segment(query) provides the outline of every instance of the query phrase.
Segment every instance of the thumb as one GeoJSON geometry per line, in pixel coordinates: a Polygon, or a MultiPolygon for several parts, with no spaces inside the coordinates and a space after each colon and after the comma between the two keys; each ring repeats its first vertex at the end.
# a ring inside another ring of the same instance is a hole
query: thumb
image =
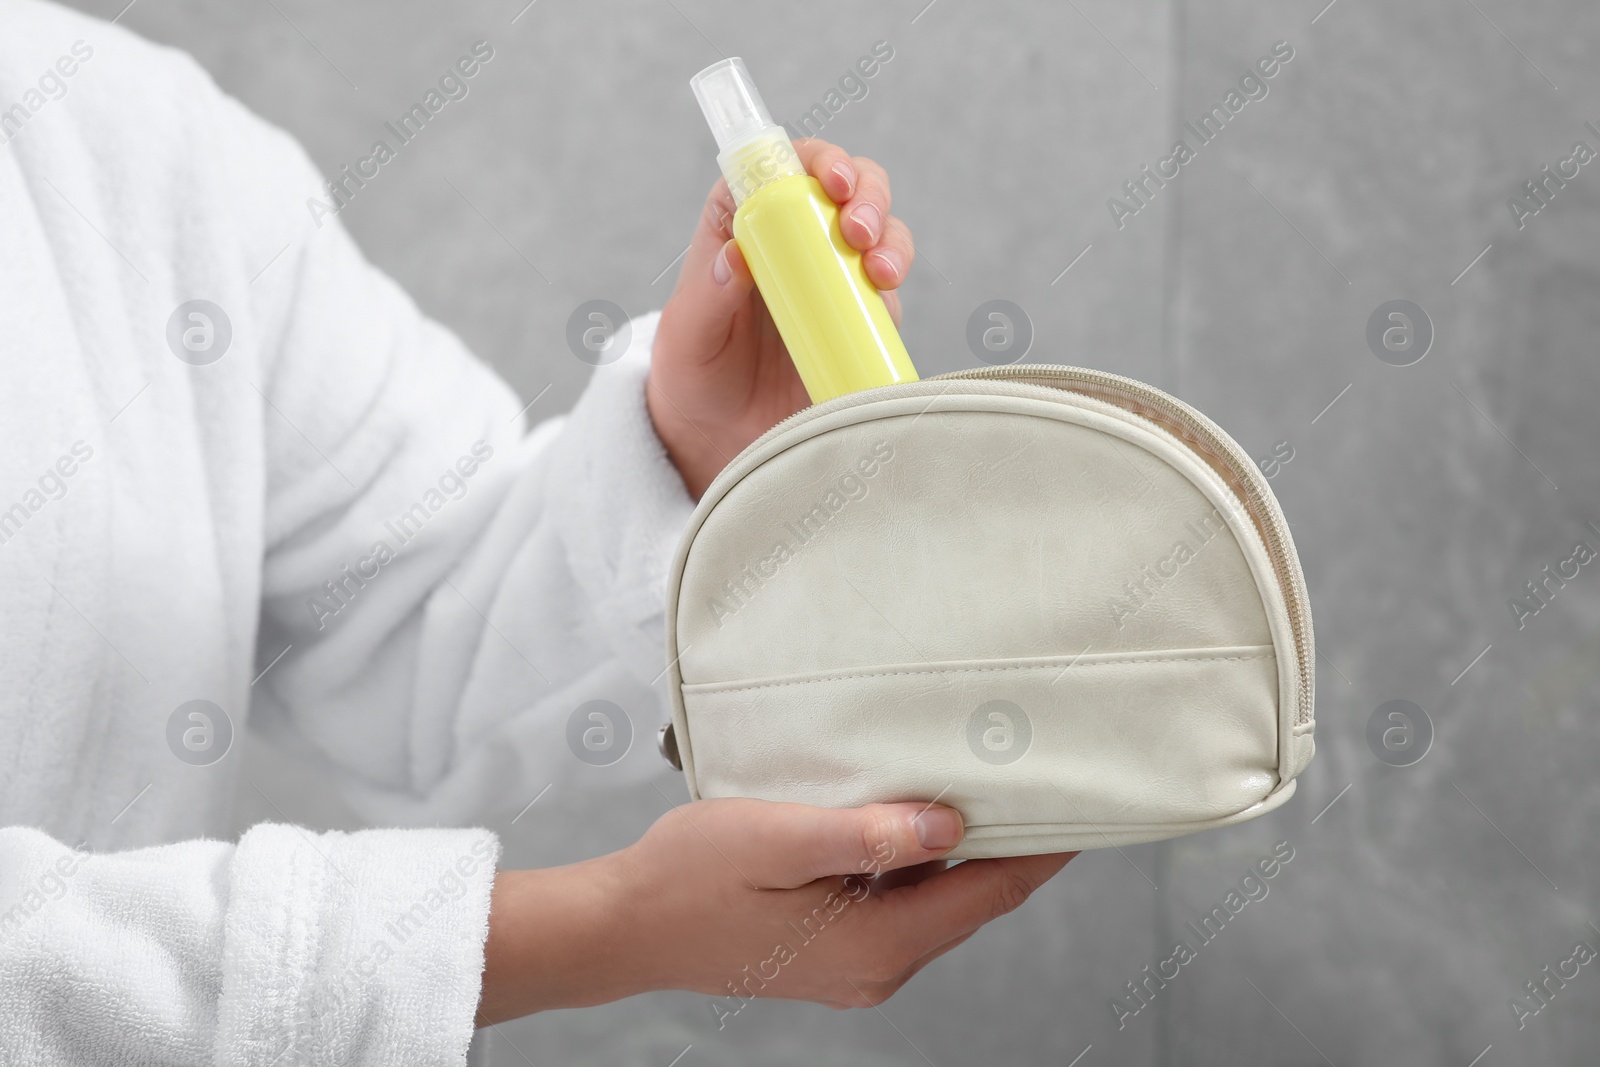
{"type": "Polygon", "coordinates": [[[846,875],[870,876],[940,858],[961,841],[964,830],[961,814],[952,808],[913,802],[869,805],[858,808],[832,809],[793,804],[769,804],[760,833],[752,837],[760,843],[758,855],[762,870],[756,882],[774,888],[793,888],[824,877],[846,875]]]}
{"type": "Polygon", "coordinates": [[[734,203],[725,182],[720,180],[709,196],[679,274],[674,292],[659,330],[668,333],[676,350],[703,358],[720,350],[727,341],[735,314],[746,306],[755,281],[731,231],[734,203]]]}

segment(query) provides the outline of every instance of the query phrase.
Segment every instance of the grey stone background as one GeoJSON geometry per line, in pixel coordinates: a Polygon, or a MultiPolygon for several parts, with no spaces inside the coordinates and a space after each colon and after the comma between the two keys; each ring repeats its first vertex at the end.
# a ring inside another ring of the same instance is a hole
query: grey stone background
{"type": "MultiPolygon", "coordinates": [[[[963,342],[968,313],[995,296],[1023,306],[1037,334],[1029,360],[1089,365],[1141,377],[1199,405],[1262,458],[1286,441],[1294,457],[1274,478],[1309,574],[1319,639],[1318,756],[1294,801],[1266,820],[1171,843],[1085,853],[1020,912],[994,924],[874,1013],[762,1001],[718,1032],[704,997],[667,993],[500,1026],[487,1052],[492,1063],[769,1064],[1592,1064],[1600,1030],[1600,963],[1586,967],[1520,1030],[1507,1002],[1582,939],[1600,947],[1597,863],[1600,568],[1586,568],[1520,630],[1507,601],[1599,523],[1600,164],[1589,166],[1519,231],[1506,200],[1600,124],[1600,9],[1578,0],[1121,0],[760,4],[713,0],[501,0],[234,4],[141,0],[120,21],[194,54],[227,90],[298,137],[327,173],[355,159],[477,39],[492,42],[495,60],[342,215],[368,254],[529,397],[551,384],[543,412],[570,406],[588,371],[563,345],[565,319],[580,302],[602,296],[636,312],[662,304],[716,166],[686,78],[721,55],[743,55],[780,120],[797,118],[879,39],[895,56],[823,134],[885,163],[922,255],[905,292],[905,340],[924,374],[978,364],[963,342]],[[1119,231],[1106,202],[1280,39],[1296,56],[1218,138],[1119,231]],[[1109,1003],[1279,840],[1296,850],[1265,901],[1251,905],[1121,1031],[1109,1003]],[[1363,339],[1369,314],[1396,297],[1421,304],[1437,331],[1426,359],[1402,369],[1378,361],[1363,339]],[[1426,759],[1402,769],[1380,763],[1364,740],[1368,716],[1390,698],[1416,701],[1437,731],[1426,759]]],[[[518,822],[486,812],[517,865],[562,863],[626,844],[668,805],[651,785],[615,789],[598,767],[586,787],[548,796],[518,822]]],[[[320,828],[355,825],[327,786],[258,741],[248,748],[245,788],[237,822],[288,816],[320,828]]],[[[78,6],[111,18],[127,0],[84,0],[78,6]]],[[[665,772],[653,783],[676,800],[683,786],[665,772]]]]}

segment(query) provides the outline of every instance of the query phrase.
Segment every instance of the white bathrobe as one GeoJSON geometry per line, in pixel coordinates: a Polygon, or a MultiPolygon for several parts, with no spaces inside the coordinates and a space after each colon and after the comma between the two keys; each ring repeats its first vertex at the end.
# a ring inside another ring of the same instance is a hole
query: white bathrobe
{"type": "Polygon", "coordinates": [[[346,835],[264,824],[225,844],[239,752],[214,759],[247,725],[296,744],[346,785],[357,809],[386,825],[461,825],[583,767],[564,742],[572,710],[597,697],[623,706],[644,744],[658,723],[664,571],[691,504],[650,425],[642,392],[655,318],[638,320],[627,357],[600,369],[572,414],[525,432],[520,400],[361,256],[335,218],[315,225],[305,203],[324,183],[295,143],[222,94],[192,60],[112,26],[34,2],[0,1],[0,728],[0,1064],[460,1064],[471,1034],[498,842],[485,830],[393,829],[346,835]]]}

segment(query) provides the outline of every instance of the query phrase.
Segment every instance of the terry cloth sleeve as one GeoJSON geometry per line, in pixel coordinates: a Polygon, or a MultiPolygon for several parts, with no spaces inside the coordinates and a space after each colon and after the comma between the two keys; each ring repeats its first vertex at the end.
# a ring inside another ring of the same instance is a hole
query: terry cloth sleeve
{"type": "MultiPolygon", "coordinates": [[[[6,715],[0,819],[24,824],[0,829],[0,1064],[39,1067],[122,1065],[461,1064],[473,1028],[497,845],[485,832],[428,830],[323,835],[285,826],[257,826],[236,845],[199,839],[153,847],[77,852],[26,823],[73,824],[109,781],[132,768],[154,794],[119,830],[143,843],[170,833],[176,821],[140,822],[177,794],[225,808],[233,776],[187,775],[156,730],[121,730],[148,710],[85,657],[88,686],[6,694],[40,732],[84,737],[18,774],[18,763],[33,762],[16,715],[6,715]],[[99,762],[93,754],[110,734],[120,747],[99,762]],[[19,801],[19,781],[48,798],[19,801]]],[[[108,600],[161,640],[247,691],[252,641],[231,639],[259,610],[261,396],[246,286],[258,266],[240,276],[234,262],[260,252],[235,240],[244,225],[221,206],[249,187],[214,169],[213,153],[261,151],[193,63],[61,7],[9,0],[0,65],[0,107],[22,97],[41,110],[13,112],[0,167],[8,278],[28,277],[26,286],[7,286],[8,324],[32,311],[69,342],[30,345],[27,333],[6,333],[6,423],[71,427],[90,399],[26,409],[10,388],[42,365],[76,363],[85,396],[116,372],[180,368],[207,385],[206,402],[165,408],[166,417],[122,438],[125,471],[166,470],[169,490],[140,492],[118,516],[149,516],[214,533],[215,553],[183,552],[198,581],[160,590],[172,605],[213,598],[218,634],[203,650],[188,647],[161,607],[120,582],[104,591],[108,600]],[[160,327],[176,301],[202,293],[227,302],[240,326],[235,364],[189,368],[167,354],[160,327]],[[68,89],[46,97],[33,79],[44,69],[77,71],[68,89]],[[183,481],[203,461],[215,479],[183,481]],[[189,447],[203,425],[208,448],[189,447]],[[108,256],[127,276],[107,277],[108,256]]],[[[114,572],[104,560],[129,551],[126,526],[106,523],[88,553],[70,562],[91,574],[130,574],[140,558],[114,572]]],[[[67,664],[74,638],[37,615],[46,640],[67,664]]],[[[165,398],[202,395],[170,389],[171,376],[150,387],[165,398]]],[[[136,684],[156,691],[166,680],[154,670],[136,684]]],[[[23,545],[7,545],[13,566],[23,545]]],[[[247,170],[246,156],[224,164],[247,170]]]]}
{"type": "Polygon", "coordinates": [[[633,757],[598,780],[619,782],[661,769],[645,739],[662,720],[663,621],[666,567],[693,505],[652,428],[643,392],[656,315],[633,321],[629,354],[598,370],[570,416],[547,419],[524,435],[519,401],[446,330],[424,318],[393,283],[366,264],[342,230],[333,223],[300,253],[292,302],[265,391],[268,475],[260,664],[288,648],[255,700],[268,728],[293,735],[339,769],[352,802],[372,818],[461,821],[497,807],[518,807],[542,787],[592,773],[605,754],[582,759],[569,746],[569,726],[600,707],[608,744],[633,757]]]}
{"type": "MultiPolygon", "coordinates": [[[[654,317],[637,320],[623,358],[598,370],[572,413],[526,430],[521,401],[359,254],[337,217],[312,216],[307,201],[326,195],[323,179],[293,142],[224,95],[192,61],[51,5],[9,4],[5,63],[32,41],[52,60],[79,37],[92,65],[9,146],[12,161],[82,234],[54,241],[60,276],[79,285],[73,241],[104,243],[100,260],[132,254],[121,286],[96,291],[94,312],[74,320],[82,348],[181,369],[195,403],[181,414],[203,446],[165,457],[155,437],[139,443],[169,464],[202,463],[208,498],[179,514],[214,524],[216,555],[192,559],[261,623],[230,669],[253,699],[250,718],[307,749],[375,820],[468,823],[492,805],[516,806],[563,775],[625,781],[629,763],[599,771],[567,747],[568,725],[587,702],[605,699],[619,710],[612,730],[645,735],[660,715],[662,575],[691,505],[649,422],[643,395],[654,317]],[[200,297],[227,311],[233,342],[218,363],[190,367],[163,326],[175,305],[200,297]]],[[[202,841],[81,857],[32,829],[0,830],[0,1061],[23,1063],[460,1063],[469,1037],[480,976],[495,848],[467,875],[456,865],[482,833],[430,830],[336,834],[262,825],[233,845],[202,841]]],[[[558,338],[528,340],[531,356],[572,360],[558,338]]]]}
{"type": "Polygon", "coordinates": [[[463,1063],[479,996],[489,899],[498,852],[497,839],[485,831],[416,830],[313,834],[295,827],[264,823],[248,832],[237,845],[196,841],[110,854],[76,852],[35,830],[0,828],[0,1029],[0,1061],[44,1067],[93,1064],[146,1065],[442,1065],[463,1063]]]}
{"type": "MultiPolygon", "coordinates": [[[[364,259],[338,220],[316,206],[331,194],[297,148],[223,97],[208,128],[237,130],[245,145],[223,158],[252,160],[251,173],[232,184],[235,216],[266,220],[294,235],[281,261],[252,285],[251,305],[261,343],[261,413],[267,471],[261,629],[254,711],[263,727],[326,762],[356,808],[371,818],[404,823],[458,822],[521,808],[547,785],[633,782],[664,770],[651,742],[665,714],[663,627],[666,570],[694,505],[653,428],[644,397],[657,314],[636,318],[619,334],[570,414],[543,418],[539,400],[529,409],[448,330],[424,316],[398,286],[364,259]]],[[[582,366],[561,337],[528,338],[529,357],[550,368],[582,366]]],[[[530,272],[535,299],[561,299],[530,272]]]]}

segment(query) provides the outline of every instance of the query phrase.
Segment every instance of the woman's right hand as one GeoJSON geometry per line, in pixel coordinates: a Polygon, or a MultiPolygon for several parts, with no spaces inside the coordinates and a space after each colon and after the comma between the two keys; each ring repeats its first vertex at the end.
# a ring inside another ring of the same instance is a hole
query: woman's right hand
{"type": "Polygon", "coordinates": [[[843,810],[730,798],[686,804],[661,817],[639,842],[615,854],[568,867],[500,873],[493,891],[480,1026],[540,1010],[597,1004],[655,989],[684,989],[719,997],[730,1014],[754,996],[809,1000],[840,1008],[873,1006],[888,998],[926,964],[965,941],[978,927],[1016,908],[1077,853],[963,862],[947,870],[942,859],[963,835],[960,815],[951,808],[903,802],[843,810]]]}

